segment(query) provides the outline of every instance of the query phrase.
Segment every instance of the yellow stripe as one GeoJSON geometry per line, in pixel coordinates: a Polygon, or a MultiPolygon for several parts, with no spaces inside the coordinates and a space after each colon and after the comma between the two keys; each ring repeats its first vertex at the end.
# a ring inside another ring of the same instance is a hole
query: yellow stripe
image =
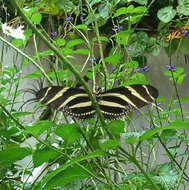
{"type": "Polygon", "coordinates": [[[41,103],[44,99],[45,99],[48,94],[48,93],[52,88],[53,87],[49,87],[46,91],[44,95],[40,100],[41,103]]]}
{"type": "Polygon", "coordinates": [[[61,90],[52,98],[46,103],[46,105],[50,104],[50,103],[59,98],[70,88],[68,87],[66,87],[61,90]]]}
{"type": "Polygon", "coordinates": [[[101,100],[97,103],[100,105],[112,107],[113,107],[117,108],[115,107],[124,108],[126,107],[118,103],[107,101],[101,100]]]}
{"type": "Polygon", "coordinates": [[[130,86],[126,86],[126,87],[131,93],[133,95],[144,102],[149,103],[151,102],[149,102],[145,99],[134,89],[130,86]]]}
{"type": "MultiPolygon", "coordinates": [[[[64,106],[74,99],[78,97],[88,97],[88,94],[75,94],[77,95],[73,95],[66,99],[58,108],[59,109],[63,108],[64,106]]],[[[77,104],[76,103],[76,105],[77,105],[77,104]]],[[[73,106],[74,106],[74,105],[73,104],[73,106]]]]}
{"type": "Polygon", "coordinates": [[[147,86],[146,85],[142,85],[143,89],[144,87],[146,91],[150,98],[154,101],[155,101],[155,98],[151,95],[147,86]]]}
{"type": "Polygon", "coordinates": [[[85,102],[74,104],[74,105],[69,107],[70,109],[77,108],[87,107],[92,105],[91,101],[87,101],[89,102],[85,102]]]}
{"type": "MultiPolygon", "coordinates": [[[[125,101],[129,104],[133,106],[134,108],[138,109],[138,108],[129,98],[122,94],[116,93],[110,93],[112,92],[103,94],[99,95],[101,96],[109,96],[116,97],[120,98],[125,101]]],[[[102,101],[101,99],[100,101],[102,101]]]]}

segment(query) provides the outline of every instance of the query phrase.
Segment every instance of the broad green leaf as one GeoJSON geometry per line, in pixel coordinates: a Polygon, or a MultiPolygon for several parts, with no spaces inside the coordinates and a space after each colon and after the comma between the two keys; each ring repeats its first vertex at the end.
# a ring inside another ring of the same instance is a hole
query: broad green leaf
{"type": "Polygon", "coordinates": [[[79,25],[78,26],[77,24],[76,29],[81,30],[87,31],[88,29],[86,25],[82,24],[79,25]]]}
{"type": "Polygon", "coordinates": [[[158,11],[157,16],[162,22],[167,23],[171,21],[175,16],[176,14],[176,10],[174,10],[172,6],[168,6],[163,8],[162,8],[159,10],[158,11]]]}
{"type": "Polygon", "coordinates": [[[122,133],[121,136],[122,140],[123,138],[125,142],[127,144],[133,144],[138,140],[139,140],[140,135],[141,137],[141,133],[135,132],[125,132],[127,133],[122,133]]]}
{"type": "Polygon", "coordinates": [[[21,39],[14,39],[12,42],[12,44],[18,48],[22,46],[23,44],[23,40],[21,39]]]}
{"type": "Polygon", "coordinates": [[[70,48],[77,45],[81,44],[85,41],[81,39],[73,39],[75,40],[71,40],[66,44],[66,48],[70,48]]]}
{"type": "Polygon", "coordinates": [[[55,134],[63,138],[66,143],[70,145],[76,142],[76,141],[81,135],[80,130],[79,132],[79,128],[77,124],[73,123],[74,124],[62,124],[58,125],[56,129],[55,130],[55,134]]]}
{"type": "Polygon", "coordinates": [[[32,73],[25,76],[24,75],[24,79],[26,78],[30,78],[28,79],[33,78],[40,78],[42,75],[41,71],[36,71],[32,73]]]}
{"type": "Polygon", "coordinates": [[[47,182],[43,188],[43,190],[51,190],[55,188],[56,187],[64,187],[65,185],[78,179],[84,179],[91,176],[89,174],[87,171],[80,167],[76,165],[72,166],[71,166],[67,168],[61,172],[55,177],[48,181],[47,182]]]}
{"type": "Polygon", "coordinates": [[[64,56],[68,56],[69,54],[69,56],[73,54],[73,50],[69,48],[61,48],[61,50],[60,50],[63,55],[64,56]]]}
{"type": "Polygon", "coordinates": [[[31,154],[31,150],[29,148],[19,147],[10,147],[6,149],[0,151],[0,166],[4,166],[9,164],[13,164],[15,162],[22,159],[27,156],[31,154]]]}
{"type": "Polygon", "coordinates": [[[127,8],[126,7],[122,7],[118,9],[117,9],[114,15],[114,17],[118,17],[119,16],[127,13],[127,8]]]}
{"type": "Polygon", "coordinates": [[[110,139],[111,140],[107,140],[100,142],[100,147],[103,149],[117,149],[120,144],[120,140],[116,140],[110,139]]]}
{"type": "Polygon", "coordinates": [[[73,3],[72,1],[68,0],[57,0],[56,2],[56,6],[61,9],[65,11],[64,12],[70,13],[69,12],[71,11],[76,7],[73,3]]]}
{"type": "Polygon", "coordinates": [[[42,19],[42,15],[40,13],[36,13],[32,15],[31,20],[34,24],[40,24],[42,19]]]}
{"type": "Polygon", "coordinates": [[[56,40],[57,45],[60,46],[64,46],[66,42],[63,38],[60,38],[56,40]]]}
{"type": "Polygon", "coordinates": [[[82,49],[81,47],[80,49],[76,49],[74,52],[74,54],[78,54],[87,55],[89,54],[89,50],[87,49],[82,48],[84,49],[82,49]]]}
{"type": "Polygon", "coordinates": [[[105,1],[99,5],[98,8],[99,14],[102,18],[107,19],[109,18],[111,9],[112,8],[112,4],[108,1],[105,1]]]}
{"type": "Polygon", "coordinates": [[[111,55],[109,56],[104,59],[105,62],[110,62],[115,68],[116,66],[116,65],[120,62],[123,57],[123,54],[115,53],[117,54],[111,55]]]}
{"type": "Polygon", "coordinates": [[[41,165],[46,162],[50,162],[54,160],[58,155],[58,153],[50,149],[46,148],[45,148],[41,150],[38,149],[34,151],[32,156],[33,160],[34,167],[37,167],[41,165]]]}
{"type": "Polygon", "coordinates": [[[117,138],[119,139],[120,138],[120,134],[124,132],[124,129],[125,125],[123,121],[119,120],[115,120],[111,122],[108,126],[108,128],[112,135],[113,135],[117,138]]]}
{"type": "Polygon", "coordinates": [[[176,185],[178,180],[180,176],[172,167],[171,165],[173,164],[170,163],[165,163],[159,168],[158,169],[158,176],[153,176],[152,179],[158,183],[162,184],[162,185],[167,187],[167,189],[170,189],[176,185]]]}
{"type": "Polygon", "coordinates": [[[154,128],[147,131],[140,137],[140,141],[146,140],[150,138],[154,135],[161,131],[166,130],[173,129],[177,130],[175,129],[184,129],[188,130],[189,128],[189,122],[184,122],[177,121],[170,123],[170,125],[162,127],[163,128],[154,128]]]}
{"type": "Polygon", "coordinates": [[[121,31],[116,34],[112,36],[116,38],[116,42],[119,44],[123,45],[127,45],[130,40],[131,40],[131,36],[132,32],[130,31],[121,31]]]}
{"type": "Polygon", "coordinates": [[[136,16],[136,14],[141,14],[145,13],[147,9],[146,8],[145,6],[139,6],[135,8],[133,5],[128,6],[130,7],[124,7],[117,9],[115,15],[114,13],[114,17],[117,17],[124,14],[131,14],[132,16],[136,16]]]}
{"type": "Polygon", "coordinates": [[[35,136],[41,135],[43,132],[53,125],[53,122],[52,121],[42,120],[40,121],[38,121],[32,124],[32,126],[27,126],[25,130],[24,129],[24,134],[31,134],[35,136]]]}
{"type": "Polygon", "coordinates": [[[189,16],[189,1],[187,0],[178,0],[177,12],[186,16],[189,16]]]}
{"type": "MultiPolygon", "coordinates": [[[[109,154],[105,152],[101,151],[98,151],[90,153],[88,155],[77,158],[73,158],[71,161],[67,162],[63,165],[57,169],[51,172],[47,178],[46,178],[43,183],[47,183],[46,184],[45,186],[49,186],[47,185],[49,184],[54,180],[56,180],[57,176],[61,176],[60,174],[66,169],[71,166],[75,165],[75,164],[80,162],[86,160],[97,157],[106,156],[110,155],[109,154]]],[[[94,173],[93,175],[95,175],[94,173]]],[[[48,190],[48,187],[47,188],[48,190]]]]}

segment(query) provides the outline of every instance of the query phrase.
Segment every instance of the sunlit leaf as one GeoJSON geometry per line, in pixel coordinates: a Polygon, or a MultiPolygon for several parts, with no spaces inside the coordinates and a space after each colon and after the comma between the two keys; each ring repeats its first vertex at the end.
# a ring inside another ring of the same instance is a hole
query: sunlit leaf
{"type": "Polygon", "coordinates": [[[162,22],[167,23],[171,21],[175,16],[176,14],[176,10],[174,10],[172,6],[169,6],[162,8],[158,10],[157,16],[162,22]]]}
{"type": "Polygon", "coordinates": [[[31,20],[34,24],[40,24],[42,19],[42,15],[40,13],[36,13],[32,15],[31,20]]]}
{"type": "Polygon", "coordinates": [[[58,125],[56,129],[55,130],[55,134],[63,138],[66,143],[69,144],[69,145],[74,143],[81,135],[80,131],[79,130],[78,125],[74,123],[75,124],[62,124],[58,125]]]}
{"type": "Polygon", "coordinates": [[[32,124],[32,126],[27,126],[25,130],[24,129],[24,134],[31,134],[35,136],[37,136],[41,134],[46,130],[53,125],[53,122],[52,121],[42,120],[40,121],[38,121],[32,124]]]}
{"type": "Polygon", "coordinates": [[[53,150],[46,148],[45,148],[41,150],[38,149],[34,151],[32,156],[33,160],[34,167],[37,167],[41,165],[46,162],[50,162],[54,160],[58,155],[58,153],[53,150]]]}
{"type": "Polygon", "coordinates": [[[9,164],[13,164],[15,162],[22,159],[28,155],[32,154],[31,153],[31,150],[29,148],[19,147],[10,147],[6,149],[0,151],[0,166],[4,166],[9,164]]]}

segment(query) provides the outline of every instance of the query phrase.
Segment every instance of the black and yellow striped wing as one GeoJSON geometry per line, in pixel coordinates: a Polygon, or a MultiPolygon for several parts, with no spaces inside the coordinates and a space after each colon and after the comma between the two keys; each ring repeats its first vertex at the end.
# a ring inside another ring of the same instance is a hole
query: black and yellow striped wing
{"type": "Polygon", "coordinates": [[[57,86],[53,86],[51,87],[43,88],[36,93],[36,99],[43,104],[44,104],[52,108],[65,111],[68,115],[72,116],[75,118],[83,120],[88,119],[90,119],[95,116],[95,111],[92,106],[92,104],[85,90],[78,88],[74,88],[57,86]]]}
{"type": "MultiPolygon", "coordinates": [[[[140,108],[155,101],[158,96],[158,90],[150,85],[146,85],[136,84],[138,85],[133,85],[115,88],[109,90],[105,92],[99,93],[96,95],[96,99],[102,113],[106,119],[110,120],[119,118],[129,113],[131,110],[140,108]]],[[[81,120],[90,119],[94,117],[96,113],[92,106],[92,102],[90,100],[88,95],[84,89],[56,86],[51,87],[43,88],[36,93],[36,100],[52,108],[65,111],[69,115],[73,117],[81,120]]]]}
{"type": "Polygon", "coordinates": [[[146,85],[136,84],[137,85],[133,85],[115,88],[109,90],[103,93],[99,93],[97,96],[97,101],[103,114],[106,120],[107,119],[116,119],[125,115],[129,113],[131,110],[136,109],[138,110],[140,108],[155,101],[155,100],[158,96],[158,90],[150,85],[146,85]]]}

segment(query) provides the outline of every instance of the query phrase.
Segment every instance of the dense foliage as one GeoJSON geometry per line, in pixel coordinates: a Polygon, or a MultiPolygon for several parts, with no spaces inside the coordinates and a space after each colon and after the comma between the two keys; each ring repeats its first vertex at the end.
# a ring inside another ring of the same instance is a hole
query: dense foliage
{"type": "Polygon", "coordinates": [[[189,96],[183,97],[179,96],[178,86],[182,85],[183,80],[188,77],[184,72],[177,59],[179,54],[183,54],[187,63],[189,32],[188,20],[189,12],[189,0],[170,0],[166,1],[150,0],[110,0],[106,1],[92,0],[0,0],[1,35],[0,86],[0,189],[4,190],[11,189],[24,190],[29,189],[36,190],[40,189],[49,190],[55,189],[90,190],[94,189],[103,190],[107,189],[116,190],[138,190],[147,189],[166,190],[187,189],[189,181],[189,176],[187,172],[189,156],[188,151],[188,110],[183,110],[182,103],[189,101],[189,96]],[[164,47],[170,62],[165,64],[167,80],[172,82],[171,100],[167,100],[163,97],[158,98],[156,105],[149,106],[147,110],[141,111],[136,114],[131,113],[126,117],[120,120],[106,121],[99,110],[92,93],[98,91],[131,84],[149,84],[145,74],[150,71],[147,56],[158,56],[164,47]],[[19,97],[24,96],[19,89],[21,81],[30,79],[43,80],[49,85],[59,85],[73,87],[82,86],[89,95],[97,112],[97,118],[82,122],[67,117],[60,111],[51,110],[43,107],[41,116],[35,117],[32,123],[28,122],[27,117],[34,115],[41,105],[36,103],[32,110],[25,111],[16,105],[20,103],[27,108],[27,102],[20,102],[19,97]],[[14,52],[12,63],[9,67],[3,62],[5,51],[14,52]],[[23,76],[23,71],[32,64],[36,67],[36,71],[23,76]],[[145,121],[146,128],[141,128],[134,122],[139,118],[145,121]],[[163,164],[158,162],[160,148],[165,152],[161,155],[166,160],[163,164]],[[40,50],[37,42],[46,44],[46,50],[40,50]],[[30,46],[34,47],[33,55],[29,55],[26,50],[30,46]],[[83,57],[84,63],[78,63],[77,56],[83,57]],[[176,65],[172,64],[172,56],[176,56],[176,65]],[[19,64],[16,60],[17,55],[22,56],[19,64]],[[25,158],[24,162],[17,162],[25,158]],[[38,167],[38,173],[35,172],[38,167]],[[35,139],[34,143],[31,139],[35,139]]]}

